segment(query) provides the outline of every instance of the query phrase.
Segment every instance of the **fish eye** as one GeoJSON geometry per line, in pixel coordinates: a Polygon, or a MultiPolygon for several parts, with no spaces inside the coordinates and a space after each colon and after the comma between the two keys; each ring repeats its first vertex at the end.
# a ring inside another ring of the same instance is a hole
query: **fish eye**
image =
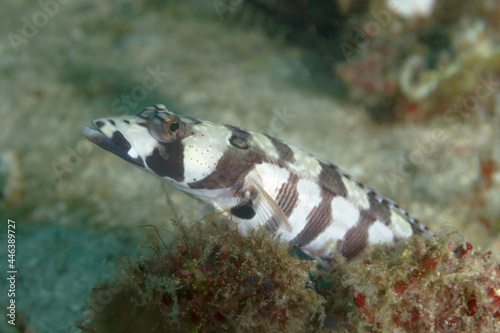
{"type": "Polygon", "coordinates": [[[177,120],[175,120],[171,122],[170,123],[168,126],[169,130],[173,133],[177,132],[178,130],[179,132],[180,127],[177,120]]]}
{"type": "Polygon", "coordinates": [[[158,141],[166,143],[170,143],[175,141],[183,137],[185,133],[185,127],[181,120],[177,116],[173,115],[168,119],[164,119],[158,116],[152,117],[148,120],[148,129],[152,136],[158,141]]]}

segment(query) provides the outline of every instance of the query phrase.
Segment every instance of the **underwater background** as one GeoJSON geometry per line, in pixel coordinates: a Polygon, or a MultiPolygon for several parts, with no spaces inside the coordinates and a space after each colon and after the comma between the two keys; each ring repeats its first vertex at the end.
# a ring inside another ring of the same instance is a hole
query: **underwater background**
{"type": "MultiPolygon", "coordinates": [[[[459,231],[475,249],[490,251],[493,262],[500,260],[500,136],[500,1],[475,1],[308,0],[284,1],[235,0],[179,1],[153,0],[131,1],[23,0],[3,3],[0,15],[0,221],[1,303],[0,332],[80,332],[76,326],[84,320],[93,287],[115,278],[119,263],[146,259],[150,254],[151,232],[140,226],[155,224],[168,244],[173,216],[160,181],[86,141],[81,132],[94,118],[138,113],[145,106],[162,103],[176,113],[264,132],[326,158],[387,197],[392,199],[434,231],[459,231]],[[15,297],[9,297],[8,226],[10,220],[15,221],[15,297]],[[16,326],[9,325],[6,308],[15,298],[16,326]]],[[[184,222],[195,220],[196,202],[177,191],[168,191],[184,222]]],[[[500,306],[494,294],[494,306],[500,306]]]]}

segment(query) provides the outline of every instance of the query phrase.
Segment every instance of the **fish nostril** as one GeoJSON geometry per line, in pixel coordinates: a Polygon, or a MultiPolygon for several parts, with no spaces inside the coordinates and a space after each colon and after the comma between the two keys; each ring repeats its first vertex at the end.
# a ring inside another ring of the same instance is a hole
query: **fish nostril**
{"type": "Polygon", "coordinates": [[[102,121],[96,121],[95,120],[94,125],[100,129],[101,128],[106,124],[102,121]]]}

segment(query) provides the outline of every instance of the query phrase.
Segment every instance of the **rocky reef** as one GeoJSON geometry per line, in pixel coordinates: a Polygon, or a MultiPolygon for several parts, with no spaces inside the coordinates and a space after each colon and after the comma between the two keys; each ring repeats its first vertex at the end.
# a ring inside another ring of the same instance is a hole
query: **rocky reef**
{"type": "Polygon", "coordinates": [[[383,332],[395,331],[424,332],[467,331],[494,331],[500,327],[500,264],[490,261],[490,254],[478,251],[458,233],[445,233],[435,237],[415,236],[393,248],[383,245],[376,246],[363,257],[350,262],[339,258],[331,272],[318,269],[314,261],[301,259],[286,243],[262,229],[256,230],[248,237],[242,237],[232,221],[210,218],[187,225],[177,221],[174,242],[165,245],[155,226],[150,226],[153,238],[148,246],[153,250],[149,258],[122,266],[122,274],[116,279],[96,286],[92,292],[86,317],[79,327],[85,332],[122,332],[127,329],[136,332],[338,332],[350,331],[383,332]]]}

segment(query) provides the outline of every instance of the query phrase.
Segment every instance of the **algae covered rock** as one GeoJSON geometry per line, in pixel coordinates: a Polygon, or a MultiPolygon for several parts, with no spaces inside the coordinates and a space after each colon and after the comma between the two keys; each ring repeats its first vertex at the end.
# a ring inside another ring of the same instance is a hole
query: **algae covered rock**
{"type": "Polygon", "coordinates": [[[453,234],[447,234],[436,238],[415,236],[394,251],[384,246],[376,247],[368,257],[338,267],[338,278],[342,285],[337,292],[330,291],[328,301],[329,312],[344,315],[344,327],[354,329],[379,332],[491,332],[500,330],[500,264],[490,261],[490,252],[485,253],[475,250],[471,244],[453,234]],[[338,301],[339,294],[346,295],[346,289],[350,291],[351,305],[350,309],[338,301]],[[329,306],[337,301],[337,305],[329,306]]]}
{"type": "Polygon", "coordinates": [[[241,236],[231,221],[212,221],[205,223],[197,223],[189,228],[178,222],[180,234],[166,247],[160,239],[153,243],[154,254],[148,259],[125,268],[118,282],[111,282],[93,290],[93,297],[97,299],[102,290],[108,290],[111,298],[105,305],[87,312],[87,318],[80,328],[87,332],[120,332],[125,331],[146,332],[269,332],[273,331],[300,332],[315,331],[322,326],[324,314],[323,303],[324,299],[316,293],[310,281],[310,273],[316,270],[314,262],[302,260],[290,254],[288,245],[262,229],[255,231],[248,237],[241,236]]]}

